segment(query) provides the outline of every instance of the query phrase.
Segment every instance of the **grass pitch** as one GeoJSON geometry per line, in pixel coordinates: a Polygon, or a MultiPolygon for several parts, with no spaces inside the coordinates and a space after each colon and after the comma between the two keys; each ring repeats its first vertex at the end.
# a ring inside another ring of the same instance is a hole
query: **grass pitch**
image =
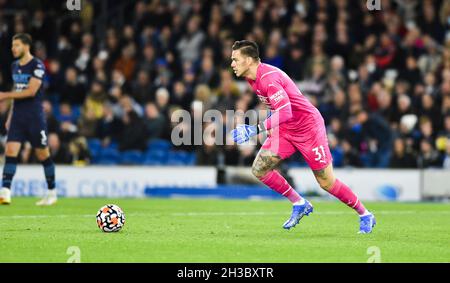
{"type": "Polygon", "coordinates": [[[81,262],[247,262],[255,263],[294,262],[365,262],[374,260],[384,262],[450,262],[450,204],[420,203],[367,203],[366,206],[377,216],[377,225],[371,235],[357,235],[359,225],[357,215],[342,203],[313,201],[315,212],[308,217],[304,217],[298,226],[290,231],[285,231],[281,226],[290,215],[291,207],[287,201],[276,201],[157,199],[60,199],[57,205],[52,207],[35,207],[35,198],[14,198],[11,206],[0,206],[0,262],[67,262],[73,255],[74,248],[79,249],[81,262]],[[95,216],[98,209],[108,203],[118,204],[124,211],[127,219],[124,227],[119,233],[104,233],[97,227],[95,216]]]}

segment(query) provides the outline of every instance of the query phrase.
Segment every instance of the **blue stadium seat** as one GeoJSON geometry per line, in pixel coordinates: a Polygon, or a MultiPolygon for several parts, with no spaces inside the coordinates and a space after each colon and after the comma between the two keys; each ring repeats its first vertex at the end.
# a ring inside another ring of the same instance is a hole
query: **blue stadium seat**
{"type": "Polygon", "coordinates": [[[172,151],[170,152],[169,152],[167,160],[167,165],[171,165],[175,166],[180,165],[187,165],[187,160],[188,162],[189,155],[187,152],[183,151],[172,151]]]}
{"type": "Polygon", "coordinates": [[[186,165],[188,165],[192,166],[196,165],[197,161],[197,156],[195,152],[190,152],[187,159],[186,165]]]}
{"type": "Polygon", "coordinates": [[[168,156],[167,165],[187,165],[191,166],[196,165],[197,157],[195,152],[181,151],[171,151],[173,152],[169,152],[168,156]]]}
{"type": "Polygon", "coordinates": [[[125,151],[120,154],[120,161],[119,159],[120,164],[130,164],[135,165],[142,164],[145,159],[145,154],[139,151],[133,150],[129,150],[131,151],[125,151]]]}
{"type": "Polygon", "coordinates": [[[158,166],[165,165],[160,161],[162,160],[156,160],[153,158],[146,156],[145,157],[145,158],[142,164],[144,165],[153,166],[158,166]]]}
{"type": "Polygon", "coordinates": [[[119,161],[120,157],[120,153],[115,149],[107,147],[102,149],[99,159],[99,164],[117,164],[119,161]]]}
{"type": "Polygon", "coordinates": [[[172,144],[169,141],[161,139],[156,139],[148,142],[147,147],[148,150],[169,150],[172,148],[172,144]]]}
{"type": "Polygon", "coordinates": [[[167,163],[168,153],[168,151],[164,150],[150,150],[145,153],[145,155],[144,164],[149,165],[153,165],[153,163],[157,164],[158,165],[162,165],[167,163]]]}
{"type": "Polygon", "coordinates": [[[117,159],[111,158],[102,158],[102,157],[98,159],[95,163],[95,164],[102,165],[116,165],[118,164],[117,159]]]}
{"type": "Polygon", "coordinates": [[[87,142],[89,149],[92,152],[97,152],[101,151],[102,145],[100,140],[95,138],[90,138],[92,139],[88,139],[87,142]]]}
{"type": "Polygon", "coordinates": [[[81,112],[81,107],[77,105],[72,105],[72,116],[74,120],[78,120],[79,116],[80,118],[81,112]]]}
{"type": "Polygon", "coordinates": [[[118,150],[118,142],[113,140],[113,142],[112,140],[108,146],[110,148],[118,150]]]}

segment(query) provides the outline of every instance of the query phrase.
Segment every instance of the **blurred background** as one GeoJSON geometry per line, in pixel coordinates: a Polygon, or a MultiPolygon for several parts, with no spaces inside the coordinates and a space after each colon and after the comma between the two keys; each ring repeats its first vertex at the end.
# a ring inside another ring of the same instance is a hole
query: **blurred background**
{"type": "MultiPolygon", "coordinates": [[[[59,164],[89,165],[210,166],[218,168],[219,182],[224,182],[223,169],[228,166],[250,166],[260,146],[172,145],[171,132],[175,124],[171,122],[172,113],[180,108],[191,112],[201,104],[203,110],[260,109],[264,108],[243,80],[235,78],[230,69],[231,46],[235,40],[250,39],[259,43],[261,61],[280,67],[297,83],[299,88],[321,112],[325,120],[335,168],[450,168],[450,0],[381,0],[381,10],[369,10],[365,0],[348,0],[198,1],[194,0],[166,1],[119,1],[101,0],[81,1],[81,11],[68,11],[65,1],[0,0],[0,90],[11,89],[11,37],[18,32],[29,32],[34,39],[33,54],[45,62],[47,73],[44,83],[45,98],[43,103],[48,122],[50,147],[54,161],[59,164]]],[[[0,150],[3,151],[6,133],[4,126],[9,102],[0,102],[0,150]]],[[[307,167],[300,154],[295,154],[282,165],[289,169],[307,167]]],[[[32,164],[36,162],[27,143],[22,149],[21,162],[32,164]]],[[[186,123],[182,128],[189,134],[192,124],[186,123]]]]}

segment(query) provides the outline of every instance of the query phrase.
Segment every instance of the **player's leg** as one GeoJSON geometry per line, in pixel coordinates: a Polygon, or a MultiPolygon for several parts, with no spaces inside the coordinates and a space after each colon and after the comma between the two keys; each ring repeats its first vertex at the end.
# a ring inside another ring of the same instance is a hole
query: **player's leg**
{"type": "Polygon", "coordinates": [[[352,190],[345,184],[335,177],[332,162],[332,156],[328,144],[325,127],[317,127],[317,131],[312,134],[310,139],[298,147],[310,167],[313,171],[316,179],[321,188],[325,190],[334,196],[342,202],[356,211],[360,216],[360,232],[367,233],[371,231],[373,226],[375,223],[375,219],[371,213],[367,211],[363,204],[352,190]],[[373,219],[373,224],[366,221],[368,218],[371,222],[373,219]]]}
{"type": "Polygon", "coordinates": [[[53,162],[50,156],[49,147],[43,148],[36,148],[35,153],[37,158],[41,163],[43,167],[48,190],[44,198],[37,202],[36,205],[54,205],[57,201],[57,196],[55,188],[55,167],[53,162]]]}
{"type": "Polygon", "coordinates": [[[296,150],[293,146],[283,138],[276,134],[272,134],[265,142],[261,149],[258,153],[252,166],[252,173],[262,182],[272,189],[290,200],[293,205],[293,210],[290,218],[284,223],[283,228],[290,229],[296,225],[304,215],[309,215],[312,211],[312,205],[298,194],[280,173],[275,169],[282,160],[290,156],[296,150]]]}
{"type": "Polygon", "coordinates": [[[272,148],[273,141],[273,137],[269,137],[259,151],[253,163],[252,168],[252,174],[265,184],[270,188],[288,199],[292,204],[298,203],[302,199],[298,193],[292,188],[286,180],[275,168],[279,165],[283,158],[272,148]]]}
{"type": "Polygon", "coordinates": [[[20,142],[7,141],[5,149],[5,163],[3,168],[2,183],[2,188],[0,191],[0,204],[11,204],[11,184],[13,179],[16,172],[17,165],[18,161],[18,156],[21,146],[20,142]]]}
{"type": "Polygon", "coordinates": [[[368,214],[368,212],[363,204],[352,190],[345,184],[335,177],[333,169],[333,165],[330,163],[326,168],[318,170],[313,170],[314,175],[320,187],[337,198],[348,206],[356,211],[359,215],[363,215],[368,214]]]}
{"type": "Polygon", "coordinates": [[[330,163],[326,168],[319,170],[313,170],[314,174],[320,186],[325,190],[334,196],[342,202],[348,206],[353,209],[359,214],[360,218],[360,229],[359,233],[370,233],[375,225],[376,221],[374,215],[367,210],[363,204],[359,199],[355,193],[345,184],[335,177],[332,164],[330,163]]]}
{"type": "Polygon", "coordinates": [[[41,120],[37,120],[33,123],[33,127],[29,127],[29,139],[32,145],[35,150],[35,154],[38,160],[39,160],[43,167],[48,190],[44,197],[35,204],[37,205],[54,205],[57,201],[57,194],[55,188],[55,167],[50,155],[50,153],[47,142],[47,129],[45,121],[41,120]]]}

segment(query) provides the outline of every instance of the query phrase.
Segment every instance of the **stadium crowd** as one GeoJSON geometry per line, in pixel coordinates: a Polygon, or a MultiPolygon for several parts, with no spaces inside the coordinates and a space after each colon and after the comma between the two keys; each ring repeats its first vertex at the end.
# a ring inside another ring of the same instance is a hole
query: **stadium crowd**
{"type": "MultiPolygon", "coordinates": [[[[279,67],[298,83],[299,88],[321,112],[326,122],[335,167],[420,168],[439,167],[450,168],[450,0],[381,0],[381,10],[368,10],[366,1],[347,0],[202,1],[198,0],[82,1],[81,12],[68,11],[63,3],[59,6],[50,1],[4,0],[0,0],[0,90],[11,89],[10,67],[12,60],[10,49],[11,39],[15,33],[28,32],[34,39],[33,54],[45,62],[47,73],[44,83],[45,95],[43,102],[49,129],[48,141],[54,161],[61,164],[110,164],[121,163],[144,164],[175,164],[182,157],[187,164],[210,165],[250,165],[259,146],[216,145],[212,144],[175,146],[171,144],[172,116],[178,108],[192,112],[196,109],[243,110],[263,108],[244,80],[235,78],[230,68],[231,46],[235,40],[248,39],[258,42],[262,61],[279,67]],[[102,2],[119,7],[122,20],[102,10],[102,2]],[[104,32],[98,33],[99,24],[107,22],[104,32]]],[[[10,102],[0,102],[0,133],[3,147],[6,137],[5,123],[10,102]]],[[[20,162],[35,163],[29,145],[24,145],[20,162]]],[[[293,166],[306,166],[297,153],[287,161],[293,166]]],[[[187,123],[185,129],[187,133],[193,125],[187,123]]]]}

